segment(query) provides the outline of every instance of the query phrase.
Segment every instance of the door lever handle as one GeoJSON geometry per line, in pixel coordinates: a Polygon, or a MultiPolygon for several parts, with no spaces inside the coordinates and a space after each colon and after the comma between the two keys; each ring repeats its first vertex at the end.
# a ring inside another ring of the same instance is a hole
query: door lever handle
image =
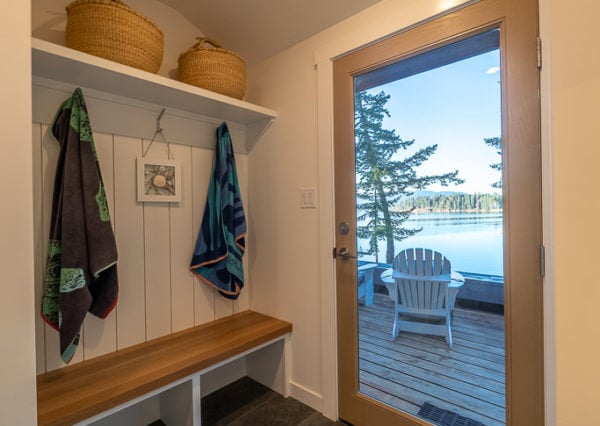
{"type": "Polygon", "coordinates": [[[337,252],[336,253],[334,248],[334,256],[335,258],[339,257],[345,260],[352,259],[357,259],[358,257],[359,256],[351,255],[347,247],[343,247],[337,252]]]}

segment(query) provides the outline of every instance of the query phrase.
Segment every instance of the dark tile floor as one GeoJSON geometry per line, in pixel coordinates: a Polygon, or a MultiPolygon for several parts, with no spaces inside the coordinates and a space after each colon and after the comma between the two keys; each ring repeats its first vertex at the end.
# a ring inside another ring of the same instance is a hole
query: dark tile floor
{"type": "Polygon", "coordinates": [[[313,409],[292,398],[285,398],[268,388],[247,377],[245,377],[203,398],[202,403],[202,426],[255,426],[341,426],[346,424],[329,420],[313,409]]]}

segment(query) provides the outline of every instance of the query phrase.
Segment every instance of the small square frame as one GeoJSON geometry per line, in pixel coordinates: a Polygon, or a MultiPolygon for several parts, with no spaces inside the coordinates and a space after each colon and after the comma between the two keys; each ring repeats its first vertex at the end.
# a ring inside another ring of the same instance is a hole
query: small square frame
{"type": "Polygon", "coordinates": [[[137,200],[140,202],[181,202],[181,184],[182,180],[181,169],[181,165],[180,161],[153,158],[137,157],[137,200]]]}

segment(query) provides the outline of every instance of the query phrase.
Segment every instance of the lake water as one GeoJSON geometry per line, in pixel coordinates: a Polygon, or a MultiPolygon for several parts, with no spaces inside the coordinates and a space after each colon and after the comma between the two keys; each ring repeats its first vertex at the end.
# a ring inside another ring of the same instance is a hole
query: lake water
{"type": "MultiPolygon", "coordinates": [[[[494,213],[427,213],[413,214],[403,225],[412,228],[424,228],[421,232],[400,242],[395,242],[395,249],[396,253],[404,249],[413,247],[430,248],[440,252],[451,261],[453,269],[458,271],[494,275],[503,275],[503,238],[502,215],[499,211],[494,213]]],[[[385,261],[385,241],[380,241],[379,246],[380,251],[379,258],[380,263],[385,261]]],[[[358,240],[358,249],[368,248],[368,242],[364,240],[358,240]]],[[[361,260],[375,261],[374,256],[361,256],[361,260]]]]}

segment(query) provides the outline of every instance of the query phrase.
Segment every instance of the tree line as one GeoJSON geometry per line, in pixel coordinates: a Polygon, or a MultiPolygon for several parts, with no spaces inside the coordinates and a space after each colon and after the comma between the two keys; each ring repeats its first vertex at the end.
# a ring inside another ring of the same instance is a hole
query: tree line
{"type": "Polygon", "coordinates": [[[496,211],[502,209],[502,197],[500,194],[488,193],[457,193],[453,194],[437,194],[429,196],[415,196],[401,200],[394,208],[402,211],[411,210],[423,212],[451,212],[474,211],[496,211]]]}

